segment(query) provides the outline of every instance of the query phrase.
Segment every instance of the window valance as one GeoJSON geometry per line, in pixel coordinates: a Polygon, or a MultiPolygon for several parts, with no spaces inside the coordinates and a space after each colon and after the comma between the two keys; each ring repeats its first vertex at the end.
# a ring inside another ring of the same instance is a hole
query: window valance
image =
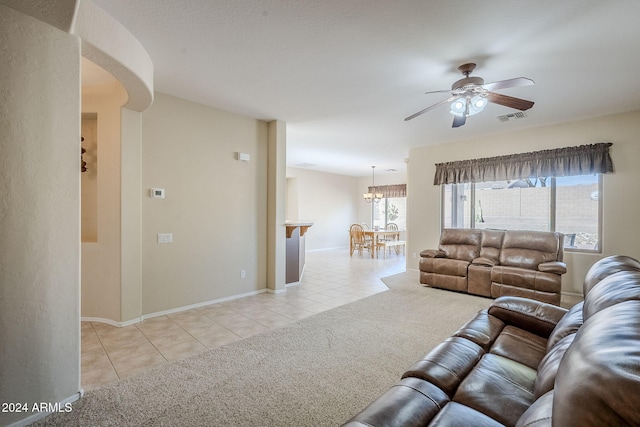
{"type": "Polygon", "coordinates": [[[373,186],[368,187],[368,192],[382,193],[384,198],[389,198],[406,197],[406,184],[399,184],[395,185],[389,185],[377,186],[373,187],[373,186]]]}
{"type": "Polygon", "coordinates": [[[436,164],[436,171],[433,185],[522,179],[528,178],[584,175],[613,172],[613,164],[609,152],[609,148],[613,143],[599,143],[593,144],[494,157],[441,163],[436,164]]]}

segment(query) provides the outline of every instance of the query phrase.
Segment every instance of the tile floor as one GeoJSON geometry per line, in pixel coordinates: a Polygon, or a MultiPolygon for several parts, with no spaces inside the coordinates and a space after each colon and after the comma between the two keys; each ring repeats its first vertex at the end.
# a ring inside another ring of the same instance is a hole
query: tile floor
{"type": "Polygon", "coordinates": [[[177,360],[257,334],[368,296],[388,289],[379,278],[405,271],[405,256],[392,253],[385,258],[372,259],[366,254],[349,256],[348,249],[307,252],[305,272],[299,285],[289,287],[286,292],[278,294],[264,293],[210,305],[173,314],[151,318],[136,324],[120,328],[97,322],[82,322],[82,359],[81,382],[85,391],[138,373],[146,369],[177,360]]]}

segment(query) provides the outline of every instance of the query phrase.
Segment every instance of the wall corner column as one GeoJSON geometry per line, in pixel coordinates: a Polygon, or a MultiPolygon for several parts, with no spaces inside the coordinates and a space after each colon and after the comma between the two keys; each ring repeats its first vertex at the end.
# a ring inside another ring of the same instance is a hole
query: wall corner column
{"type": "Polygon", "coordinates": [[[268,122],[268,138],[267,189],[268,193],[267,202],[267,287],[270,292],[278,293],[285,291],[286,275],[286,230],[285,226],[286,206],[286,123],[278,120],[268,122]]]}
{"type": "Polygon", "coordinates": [[[131,110],[123,107],[121,111],[121,241],[121,316],[120,321],[125,322],[142,319],[142,185],[141,181],[142,147],[142,113],[131,110]]]}

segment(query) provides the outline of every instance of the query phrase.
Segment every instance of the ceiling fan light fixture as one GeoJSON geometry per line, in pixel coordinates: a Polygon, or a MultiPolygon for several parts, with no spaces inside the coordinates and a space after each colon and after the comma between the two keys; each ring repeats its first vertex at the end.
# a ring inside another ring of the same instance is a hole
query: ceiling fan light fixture
{"type": "Polygon", "coordinates": [[[464,116],[466,108],[467,102],[468,101],[464,98],[457,98],[459,99],[453,101],[450,105],[450,113],[455,116],[462,117],[464,116]]]}
{"type": "Polygon", "coordinates": [[[476,95],[471,98],[469,105],[469,111],[468,115],[471,116],[482,112],[487,105],[488,101],[486,97],[482,95],[476,95]]]}
{"type": "Polygon", "coordinates": [[[534,102],[512,97],[495,92],[497,90],[509,88],[533,85],[533,80],[523,77],[519,77],[485,84],[483,79],[479,77],[470,77],[470,73],[475,69],[476,64],[472,63],[462,64],[458,69],[465,77],[454,82],[450,90],[439,90],[426,92],[425,94],[450,92],[451,97],[442,100],[407,117],[403,120],[408,121],[436,108],[442,105],[449,104],[451,114],[455,116],[452,127],[456,128],[465,125],[467,117],[482,112],[489,102],[524,111],[533,107],[534,102]]]}

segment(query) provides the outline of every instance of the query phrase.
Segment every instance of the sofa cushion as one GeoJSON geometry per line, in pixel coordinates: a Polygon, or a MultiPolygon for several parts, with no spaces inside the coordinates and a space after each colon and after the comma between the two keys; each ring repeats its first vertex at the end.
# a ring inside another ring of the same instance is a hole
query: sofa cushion
{"type": "Polygon", "coordinates": [[[593,315],[598,312],[616,304],[629,300],[640,300],[640,271],[620,271],[605,278],[592,287],[590,291],[585,298],[583,309],[583,316],[585,321],[593,315]]]}
{"type": "Polygon", "coordinates": [[[508,325],[502,331],[491,348],[490,353],[509,358],[525,365],[536,370],[540,362],[546,354],[546,339],[530,332],[510,325],[508,325]]]}
{"type": "Polygon", "coordinates": [[[439,246],[439,250],[445,253],[447,258],[467,261],[469,263],[479,256],[482,235],[480,230],[456,229],[444,229],[441,234],[439,246]]]}
{"type": "Polygon", "coordinates": [[[587,319],[562,359],[555,382],[552,418],[555,425],[566,426],[605,426],[640,425],[640,395],[638,391],[640,382],[640,301],[632,300],[619,303],[597,312],[587,319]]]}
{"type": "Polygon", "coordinates": [[[462,426],[485,427],[504,427],[504,425],[489,417],[484,414],[469,407],[455,402],[449,402],[444,407],[436,416],[429,426],[446,427],[458,427],[462,426]]]}
{"type": "Polygon", "coordinates": [[[558,293],[561,282],[561,275],[523,268],[510,266],[494,266],[491,272],[491,279],[493,283],[502,284],[534,291],[545,292],[549,292],[558,293]]]}
{"type": "Polygon", "coordinates": [[[568,311],[559,321],[549,336],[547,343],[547,352],[549,352],[556,343],[568,335],[575,334],[583,324],[583,307],[584,301],[583,301],[576,304],[568,310],[568,311]]]}
{"type": "Polygon", "coordinates": [[[552,414],[554,391],[551,390],[536,400],[525,412],[518,420],[515,427],[552,427],[552,414]]]}
{"type": "Polygon", "coordinates": [[[554,261],[562,261],[558,256],[562,251],[560,245],[562,241],[557,233],[509,230],[505,232],[502,249],[500,255],[500,265],[536,270],[539,264],[554,261]]]}
{"type": "Polygon", "coordinates": [[[488,416],[505,425],[515,425],[518,419],[534,401],[533,392],[536,374],[536,370],[504,357],[492,354],[486,354],[460,385],[452,400],[459,403],[470,407],[488,416]]]}
{"type": "Polygon", "coordinates": [[[480,346],[466,339],[458,337],[450,337],[432,350],[421,360],[412,365],[403,376],[403,378],[412,377],[417,377],[435,384],[450,396],[453,396],[459,384],[472,369],[484,354],[484,352],[480,346]]]}
{"type": "Polygon", "coordinates": [[[536,399],[554,388],[555,380],[561,360],[570,345],[573,341],[576,335],[572,334],[566,336],[557,343],[544,357],[538,366],[537,371],[537,375],[534,387],[534,395],[536,399]]]}
{"type": "Polygon", "coordinates": [[[598,283],[603,279],[615,273],[623,271],[640,271],[640,261],[637,260],[628,256],[618,255],[614,255],[602,259],[593,264],[593,265],[588,271],[583,282],[583,295],[587,296],[592,287],[598,283]]]}
{"type": "Polygon", "coordinates": [[[483,230],[482,233],[481,247],[479,257],[487,265],[495,265],[499,263],[501,249],[502,247],[504,235],[504,231],[490,230],[483,230]]]}

